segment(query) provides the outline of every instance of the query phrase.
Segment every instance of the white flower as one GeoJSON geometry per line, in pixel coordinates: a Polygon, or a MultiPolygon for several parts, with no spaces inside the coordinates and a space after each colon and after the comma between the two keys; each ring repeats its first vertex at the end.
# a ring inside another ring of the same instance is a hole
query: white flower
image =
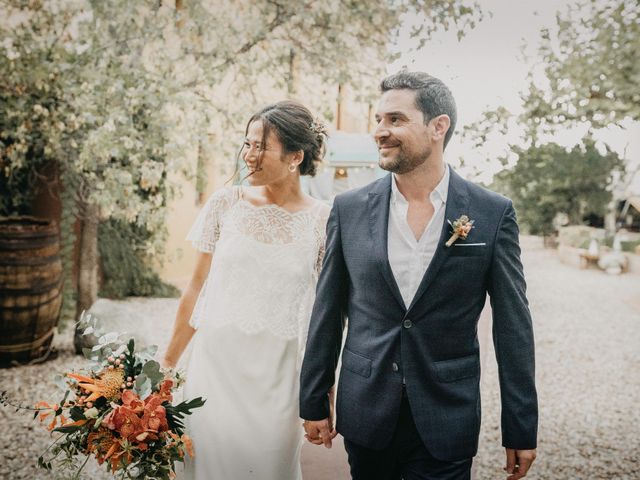
{"type": "Polygon", "coordinates": [[[98,415],[98,409],[95,407],[93,407],[86,410],[85,410],[84,414],[85,418],[89,419],[96,418],[98,415]]]}

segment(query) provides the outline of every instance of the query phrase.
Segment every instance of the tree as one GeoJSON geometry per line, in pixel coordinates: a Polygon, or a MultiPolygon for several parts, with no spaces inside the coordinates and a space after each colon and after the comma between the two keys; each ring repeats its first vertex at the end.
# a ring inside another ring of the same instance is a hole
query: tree
{"type": "Polygon", "coordinates": [[[511,147],[518,156],[517,163],[512,169],[501,171],[494,179],[494,188],[505,192],[512,198],[520,221],[531,234],[549,235],[555,231],[553,221],[557,213],[566,213],[571,224],[582,224],[587,215],[603,216],[612,197],[611,186],[615,172],[624,172],[624,163],[616,153],[607,148],[601,154],[593,140],[585,138],[582,143],[569,149],[555,143],[551,143],[527,148],[511,147]]]}
{"type": "Polygon", "coordinates": [[[556,28],[542,30],[542,43],[537,57],[543,65],[548,85],[538,85],[532,79],[528,91],[523,94],[526,112],[523,118],[541,127],[549,129],[556,125],[565,125],[569,123],[588,122],[595,128],[605,127],[613,123],[620,125],[624,119],[640,120],[640,93],[637,86],[640,81],[640,3],[636,1],[612,0],[587,0],[569,7],[566,12],[558,14],[556,28]]]}
{"type": "MultiPolygon", "coordinates": [[[[17,0],[0,5],[0,33],[5,40],[0,46],[0,68],[6,73],[0,81],[0,160],[4,174],[2,187],[11,193],[22,189],[47,161],[57,164],[63,182],[63,229],[68,273],[73,217],[81,220],[77,313],[91,305],[97,296],[98,224],[110,218],[137,224],[152,233],[144,246],[148,256],[162,252],[167,202],[177,191],[170,178],[176,173],[193,176],[194,155],[206,145],[214,144],[222,158],[233,154],[244,118],[260,104],[273,99],[274,92],[294,92],[295,78],[313,78],[296,94],[328,118],[327,99],[336,94],[327,85],[350,83],[362,96],[371,95],[384,70],[387,47],[397,36],[403,15],[425,15],[424,27],[413,33],[424,40],[439,28],[454,28],[462,33],[482,17],[477,2],[463,0],[355,1],[330,0],[326,2],[261,0],[171,2],[110,0],[17,0]]],[[[29,198],[17,197],[1,205],[6,214],[26,210],[29,198]]]]}
{"type": "MultiPolygon", "coordinates": [[[[578,160],[593,161],[598,156],[590,145],[594,142],[585,140],[582,148],[591,154],[563,154],[559,145],[542,143],[553,140],[556,133],[578,126],[586,127],[590,138],[597,136],[598,130],[614,125],[622,128],[640,120],[640,93],[637,87],[640,77],[640,3],[617,0],[582,0],[557,13],[555,27],[541,30],[541,43],[532,63],[528,87],[521,93],[523,104],[522,113],[512,113],[501,107],[484,113],[480,119],[464,128],[462,137],[475,145],[480,153],[486,140],[501,139],[505,152],[501,159],[503,169],[514,168],[512,172],[505,171],[496,177],[496,188],[506,178],[513,187],[510,192],[520,198],[520,205],[534,232],[549,233],[552,219],[559,207],[571,214],[573,222],[581,222],[578,205],[590,205],[595,214],[608,206],[614,210],[616,202],[611,201],[611,194],[603,191],[604,185],[609,185],[609,190],[617,190],[631,179],[640,165],[633,167],[628,158],[624,169],[614,166],[623,160],[614,160],[608,148],[595,172],[602,185],[592,184],[596,193],[586,204],[581,196],[586,183],[580,180],[578,160]],[[565,193],[573,189],[558,189],[559,184],[542,184],[536,177],[558,179],[559,172],[576,183],[575,192],[580,201],[571,205],[565,193]],[[525,193],[535,198],[536,212],[524,203],[525,193]],[[533,154],[552,155],[553,162],[542,160],[536,163],[533,154]],[[512,134],[517,131],[520,137],[517,141],[505,139],[507,130],[512,134]],[[547,166],[555,171],[549,172],[535,171],[534,165],[547,166]],[[621,175],[613,180],[606,175],[616,169],[621,175]],[[539,196],[529,190],[540,190],[539,196]],[[526,188],[525,181],[533,182],[526,188]],[[604,202],[599,207],[593,202],[604,202]],[[522,177],[514,172],[521,170],[522,177]],[[518,166],[524,160],[527,164],[518,166]]],[[[488,158],[484,161],[495,165],[495,158],[488,158]]]]}

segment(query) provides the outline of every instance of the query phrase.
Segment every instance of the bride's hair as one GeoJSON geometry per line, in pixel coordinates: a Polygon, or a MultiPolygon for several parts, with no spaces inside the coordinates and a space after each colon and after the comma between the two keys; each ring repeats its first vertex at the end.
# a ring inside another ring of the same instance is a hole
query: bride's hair
{"type": "Polygon", "coordinates": [[[326,140],[328,136],[326,126],[316,119],[304,105],[292,100],[285,100],[266,106],[257,112],[249,119],[245,131],[245,136],[251,124],[258,120],[262,122],[263,132],[262,144],[264,145],[270,131],[274,132],[282,144],[286,152],[294,152],[302,150],[305,154],[299,166],[300,174],[314,176],[318,165],[324,157],[326,146],[326,140]]]}

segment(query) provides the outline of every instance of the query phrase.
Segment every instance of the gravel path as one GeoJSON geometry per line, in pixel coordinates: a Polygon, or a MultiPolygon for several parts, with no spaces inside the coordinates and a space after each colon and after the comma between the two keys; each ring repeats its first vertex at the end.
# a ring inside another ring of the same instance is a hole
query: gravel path
{"type": "MultiPolygon", "coordinates": [[[[544,480],[553,479],[572,479],[607,480],[640,479],[640,274],[609,276],[597,270],[580,270],[559,263],[554,252],[528,248],[523,257],[536,338],[536,368],[540,410],[538,457],[527,478],[544,480]]],[[[480,450],[476,459],[478,480],[503,478],[504,452],[500,445],[500,407],[496,365],[491,342],[488,342],[482,387],[483,419],[480,450]]]]}
{"type": "MultiPolygon", "coordinates": [[[[536,332],[538,389],[541,409],[538,458],[528,478],[541,480],[588,479],[640,479],[640,319],[640,275],[632,273],[613,278],[595,270],[579,270],[559,263],[554,252],[537,248],[535,243],[528,243],[523,256],[536,332]]],[[[0,406],[0,479],[51,479],[56,477],[34,467],[37,457],[49,441],[49,434],[28,415],[20,415],[0,406]]],[[[8,390],[13,398],[27,403],[46,398],[46,393],[54,390],[51,379],[55,373],[81,367],[85,362],[71,353],[71,332],[64,332],[55,339],[60,351],[59,357],[42,365],[0,370],[0,390],[8,390]]],[[[483,421],[480,450],[475,462],[478,480],[503,478],[504,450],[500,447],[499,396],[496,367],[490,340],[483,367],[483,421]]],[[[148,318],[154,318],[153,328],[139,325],[152,342],[164,344],[169,331],[176,300],[135,300],[148,318]]],[[[83,477],[97,480],[109,478],[102,468],[89,464],[83,477]]],[[[338,462],[342,459],[333,449],[330,461],[338,462]]],[[[322,477],[309,474],[304,480],[315,480],[322,477]]]]}

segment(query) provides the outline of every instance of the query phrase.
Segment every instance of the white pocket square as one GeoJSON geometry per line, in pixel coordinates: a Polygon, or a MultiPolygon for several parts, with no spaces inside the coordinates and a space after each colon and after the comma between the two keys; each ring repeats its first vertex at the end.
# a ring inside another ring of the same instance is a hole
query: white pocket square
{"type": "Polygon", "coordinates": [[[457,247],[469,247],[486,246],[486,243],[456,243],[452,246],[457,247]]]}

